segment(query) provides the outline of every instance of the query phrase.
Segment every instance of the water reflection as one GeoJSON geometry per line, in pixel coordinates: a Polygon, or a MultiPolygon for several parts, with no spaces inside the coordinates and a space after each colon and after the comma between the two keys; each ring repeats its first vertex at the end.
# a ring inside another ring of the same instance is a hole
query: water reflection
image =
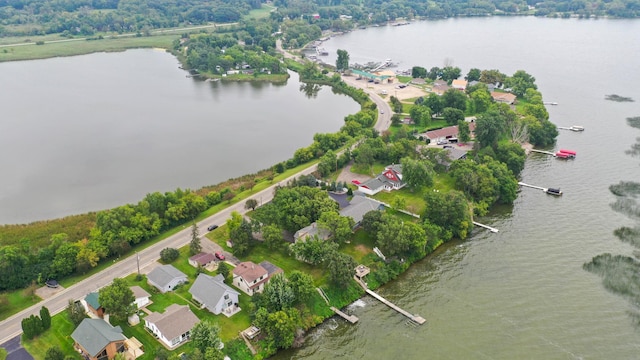
{"type": "Polygon", "coordinates": [[[305,94],[308,98],[316,98],[319,92],[322,88],[321,86],[317,84],[307,83],[302,83],[300,86],[300,91],[305,94]]]}

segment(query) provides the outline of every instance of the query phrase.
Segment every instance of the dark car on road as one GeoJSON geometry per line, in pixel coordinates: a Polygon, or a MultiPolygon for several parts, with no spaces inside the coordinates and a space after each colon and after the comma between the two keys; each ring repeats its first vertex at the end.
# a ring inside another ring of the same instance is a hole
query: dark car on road
{"type": "Polygon", "coordinates": [[[59,287],[59,283],[56,280],[50,279],[45,282],[45,283],[47,287],[52,288],[57,288],[59,287]]]}
{"type": "Polygon", "coordinates": [[[218,225],[211,225],[208,227],[207,228],[208,231],[212,231],[218,228],[218,225]]]}

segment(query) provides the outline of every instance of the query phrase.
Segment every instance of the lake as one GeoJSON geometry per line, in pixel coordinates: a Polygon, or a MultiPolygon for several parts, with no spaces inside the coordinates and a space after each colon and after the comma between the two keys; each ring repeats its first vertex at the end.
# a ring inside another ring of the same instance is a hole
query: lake
{"type": "Polygon", "coordinates": [[[337,48],[348,50],[351,62],[365,63],[390,58],[404,70],[416,65],[428,68],[452,63],[467,73],[470,68],[497,69],[510,75],[520,68],[535,76],[545,101],[559,102],[557,106],[549,106],[550,119],[559,126],[583,125],[586,129],[583,133],[561,131],[556,147],[577,150],[575,161],[564,161],[540,154],[530,155],[520,179],[524,182],[545,187],[560,187],[565,195],[561,197],[548,196],[538,190],[523,188],[513,206],[494,209],[491,215],[478,220],[500,229],[497,234],[477,229],[467,241],[450,243],[413,267],[399,279],[380,289],[379,293],[404,309],[427,319],[427,324],[418,327],[409,325],[405,318],[368,296],[345,309],[361,319],[355,326],[335,317],[310,332],[303,348],[279,353],[277,359],[637,359],[640,347],[638,330],[629,312],[637,309],[626,300],[605,290],[599,277],[583,270],[581,266],[595,256],[607,252],[632,256],[632,247],[619,241],[612,233],[617,227],[634,223],[608,207],[615,197],[608,191],[609,184],[640,179],[640,162],[624,153],[640,134],[626,125],[625,117],[640,116],[640,71],[636,65],[640,47],[640,22],[636,20],[610,20],[544,19],[529,17],[493,17],[414,22],[407,26],[370,28],[335,37],[321,45],[331,54],[325,61],[333,64],[337,48]],[[633,97],[636,102],[618,103],[604,100],[607,93],[633,97]]]}
{"type": "Polygon", "coordinates": [[[74,57],[4,63],[0,64],[0,170],[0,224],[22,223],[105,209],[140,201],[146,193],[172,191],[179,187],[195,189],[261,170],[292,157],[295,150],[312,144],[314,133],[336,132],[342,125],[345,116],[359,111],[359,105],[349,97],[335,94],[328,88],[321,89],[315,97],[307,97],[301,90],[297,75],[293,73],[287,84],[206,82],[187,77],[174,56],[160,50],[142,49],[116,53],[100,53],[74,57]]]}

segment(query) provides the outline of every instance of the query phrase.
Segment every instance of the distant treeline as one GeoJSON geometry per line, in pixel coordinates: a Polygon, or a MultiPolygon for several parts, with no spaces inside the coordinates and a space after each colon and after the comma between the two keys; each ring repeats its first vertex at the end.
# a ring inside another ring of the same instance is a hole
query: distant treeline
{"type": "MultiPolygon", "coordinates": [[[[167,0],[144,1],[140,0],[0,0],[0,36],[22,36],[58,33],[89,36],[96,32],[142,32],[152,29],[217,22],[224,23],[240,21],[250,10],[261,7],[261,0],[184,0],[179,2],[167,0]]],[[[421,1],[400,0],[391,2],[376,0],[357,1],[353,0],[276,0],[273,4],[278,9],[272,12],[270,18],[280,23],[295,20],[306,24],[308,28],[297,31],[306,35],[298,45],[319,36],[318,31],[323,30],[345,31],[357,26],[386,23],[397,19],[430,18],[442,18],[462,16],[516,15],[556,16],[565,17],[576,15],[581,17],[600,16],[631,18],[640,16],[640,0],[605,1],[601,0],[551,0],[539,2],[532,0],[501,0],[469,1],[447,0],[421,1]]]]}

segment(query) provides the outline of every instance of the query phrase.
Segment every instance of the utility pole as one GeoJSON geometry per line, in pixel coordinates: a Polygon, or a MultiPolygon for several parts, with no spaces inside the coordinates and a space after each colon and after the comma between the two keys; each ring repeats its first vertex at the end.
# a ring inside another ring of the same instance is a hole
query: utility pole
{"type": "Polygon", "coordinates": [[[136,252],[137,262],[137,272],[139,276],[140,274],[140,269],[139,258],[139,254],[140,253],[136,252]]]}

